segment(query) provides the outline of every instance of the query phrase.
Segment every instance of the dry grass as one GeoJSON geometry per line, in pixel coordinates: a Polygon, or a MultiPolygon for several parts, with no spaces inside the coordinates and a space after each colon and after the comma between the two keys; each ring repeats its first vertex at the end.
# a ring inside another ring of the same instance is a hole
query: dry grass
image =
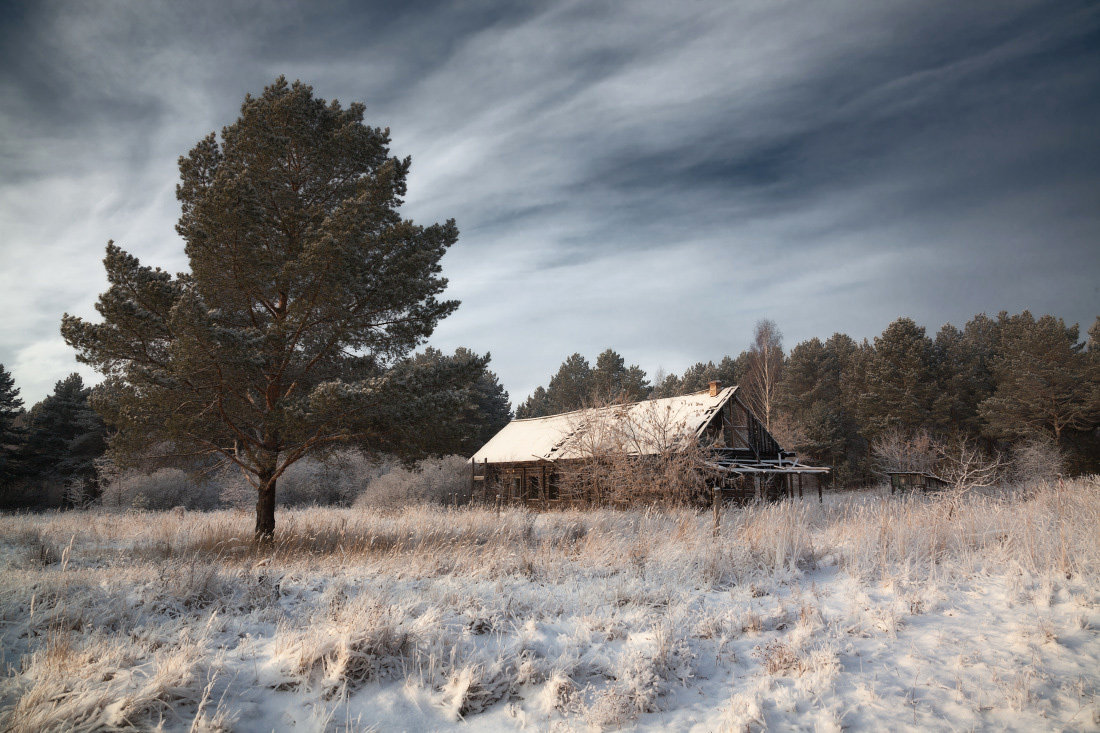
{"type": "MultiPolygon", "coordinates": [[[[395,684],[426,694],[452,721],[477,715],[509,700],[529,699],[546,714],[611,727],[669,706],[679,692],[727,670],[779,680],[796,710],[840,684],[845,645],[868,637],[897,638],[914,618],[943,608],[942,588],[982,578],[996,578],[1017,601],[1041,608],[1075,602],[1071,628],[1037,624],[1019,631],[1020,644],[1040,655],[1058,647],[1059,634],[1095,635],[1100,570],[1100,485],[1094,478],[1030,491],[944,498],[858,494],[728,509],[714,538],[711,516],[686,510],[578,511],[538,514],[420,506],[401,510],[305,509],[281,513],[277,543],[268,547],[251,543],[248,513],[71,513],[5,516],[0,536],[0,609],[5,675],[0,685],[0,728],[13,730],[146,728],[213,730],[247,728],[230,702],[243,688],[349,706],[364,686],[395,684]],[[854,584],[851,597],[826,597],[800,584],[828,567],[854,584]]],[[[1045,714],[1065,696],[1039,667],[1004,668],[996,679],[959,671],[959,699],[1045,714]]],[[[727,705],[721,725],[758,725],[780,701],[764,688],[741,689],[727,705]]],[[[1096,675],[1079,686],[1082,713],[1095,703],[1096,675]]],[[[841,715],[823,708],[822,721],[841,715]]]]}

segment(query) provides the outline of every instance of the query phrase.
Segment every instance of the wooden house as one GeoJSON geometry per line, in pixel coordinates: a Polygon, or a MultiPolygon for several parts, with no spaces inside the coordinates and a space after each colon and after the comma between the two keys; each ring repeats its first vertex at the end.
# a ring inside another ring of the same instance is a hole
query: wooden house
{"type": "Polygon", "coordinates": [[[486,502],[522,502],[547,508],[568,503],[598,501],[598,496],[562,496],[562,478],[574,467],[600,452],[614,451],[635,461],[653,460],[680,451],[699,449],[698,469],[706,472],[713,495],[705,499],[746,499],[801,495],[804,475],[813,475],[820,498],[820,481],[830,469],[800,464],[794,453],[784,450],[742,400],[738,386],[722,388],[719,382],[711,382],[708,390],[682,396],[581,410],[564,414],[511,421],[472,457],[471,496],[486,502]]]}
{"type": "Polygon", "coordinates": [[[948,486],[948,482],[941,478],[928,472],[910,471],[896,471],[887,473],[890,479],[891,495],[897,491],[910,490],[926,491],[943,489],[948,486]]]}

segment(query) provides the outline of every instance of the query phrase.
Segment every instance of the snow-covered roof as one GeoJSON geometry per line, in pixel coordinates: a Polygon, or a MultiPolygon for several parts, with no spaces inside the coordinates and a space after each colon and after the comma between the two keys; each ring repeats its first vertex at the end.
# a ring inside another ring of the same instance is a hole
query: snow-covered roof
{"type": "Polygon", "coordinates": [[[507,425],[472,457],[472,461],[495,463],[587,457],[597,448],[618,449],[634,455],[650,455],[660,453],[663,449],[695,440],[717,412],[736,392],[737,386],[730,386],[711,396],[709,390],[687,395],[598,408],[593,408],[544,417],[513,420],[507,425]]]}

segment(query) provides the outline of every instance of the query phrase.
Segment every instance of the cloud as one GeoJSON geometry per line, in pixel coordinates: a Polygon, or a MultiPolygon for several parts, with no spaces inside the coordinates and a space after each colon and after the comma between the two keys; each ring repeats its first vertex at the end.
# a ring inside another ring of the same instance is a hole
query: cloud
{"type": "Polygon", "coordinates": [[[566,355],[579,350],[591,357],[609,346],[648,369],[675,369],[744,349],[758,318],[773,317],[792,343],[838,330],[870,338],[902,314],[934,329],[946,321],[963,322],[978,311],[1031,308],[1091,324],[1097,301],[1100,168],[1100,70],[1092,60],[1100,34],[1100,9],[1089,3],[700,3],[687,7],[655,2],[438,3],[150,3],[103,6],[17,4],[0,32],[0,221],[7,236],[0,254],[0,307],[20,317],[0,324],[0,363],[52,338],[63,310],[94,318],[93,295],[103,288],[102,246],[110,236],[149,263],[177,270],[186,266],[175,232],[175,160],[207,132],[233,120],[245,92],[257,93],[279,73],[311,83],[319,96],[366,102],[368,123],[392,127],[393,154],[414,158],[405,213],[423,224],[456,217],[463,236],[443,264],[462,309],[441,325],[432,343],[493,351],[493,366],[516,400],[547,379],[566,355]]]}

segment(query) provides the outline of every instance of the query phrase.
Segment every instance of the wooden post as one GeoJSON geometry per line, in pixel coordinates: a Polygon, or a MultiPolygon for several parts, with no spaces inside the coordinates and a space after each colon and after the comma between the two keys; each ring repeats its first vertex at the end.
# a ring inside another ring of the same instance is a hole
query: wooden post
{"type": "Polygon", "coordinates": [[[759,473],[753,473],[754,487],[754,500],[758,502],[761,500],[761,482],[759,473]]]}
{"type": "Polygon", "coordinates": [[[803,497],[803,474],[798,472],[798,496],[801,500],[803,497]]]}
{"type": "Polygon", "coordinates": [[[713,509],[713,537],[717,539],[719,537],[720,527],[721,488],[718,486],[714,486],[713,509]]]}
{"type": "Polygon", "coordinates": [[[817,491],[819,498],[819,503],[823,503],[822,492],[822,487],[820,477],[820,473],[815,475],[817,486],[817,491]]]}

